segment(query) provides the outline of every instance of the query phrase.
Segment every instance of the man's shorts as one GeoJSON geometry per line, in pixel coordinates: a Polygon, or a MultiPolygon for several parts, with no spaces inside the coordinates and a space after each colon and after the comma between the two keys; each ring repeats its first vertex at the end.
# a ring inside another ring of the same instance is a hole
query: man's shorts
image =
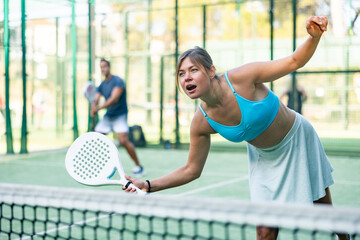
{"type": "Polygon", "coordinates": [[[129,128],[127,122],[127,114],[121,114],[123,115],[112,117],[106,116],[99,122],[98,123],[95,128],[95,131],[98,132],[105,134],[107,134],[111,132],[120,133],[127,133],[129,132],[129,128]]]}

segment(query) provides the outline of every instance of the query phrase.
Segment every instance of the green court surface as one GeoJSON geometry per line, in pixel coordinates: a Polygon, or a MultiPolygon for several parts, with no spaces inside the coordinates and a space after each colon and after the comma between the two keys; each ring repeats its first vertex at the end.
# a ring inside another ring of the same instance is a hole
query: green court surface
{"type": "MultiPolygon", "coordinates": [[[[170,195],[213,198],[249,200],[247,154],[243,151],[225,151],[213,150],[209,154],[204,170],[200,178],[186,185],[154,194],[170,195]]],[[[0,162],[0,182],[22,184],[76,188],[94,189],[116,191],[121,191],[120,186],[109,186],[91,187],[82,185],[74,181],[66,172],[64,162],[66,149],[62,150],[24,155],[3,156],[0,162]]],[[[360,207],[360,157],[328,156],[335,170],[333,174],[336,183],[331,188],[332,198],[335,206],[360,207]]],[[[145,148],[138,148],[137,153],[146,170],[146,175],[142,179],[153,179],[168,173],[183,165],[187,159],[187,150],[173,150],[145,148]]],[[[109,215],[89,212],[84,215],[75,213],[75,217],[70,217],[70,212],[63,211],[62,215],[67,219],[82,223],[82,219],[86,219],[90,236],[89,239],[93,239],[92,235],[95,227],[100,224],[107,224],[109,215]]],[[[80,239],[83,230],[79,224],[65,226],[64,229],[51,222],[46,225],[45,229],[56,229],[56,234],[67,236],[69,231],[80,239]]],[[[112,224],[120,226],[125,222],[131,226],[131,222],[144,221],[145,227],[147,219],[138,219],[129,215],[124,219],[117,216],[111,216],[112,224]]],[[[230,239],[240,239],[243,234],[247,235],[246,239],[255,239],[255,232],[253,227],[246,228],[246,233],[242,232],[233,228],[230,239]]],[[[126,173],[131,173],[133,164],[124,149],[119,149],[123,164],[126,173]]],[[[49,210],[45,208],[38,208],[35,213],[41,218],[45,215],[55,219],[56,210],[49,210]]],[[[209,230],[207,225],[199,223],[199,229],[194,230],[190,223],[187,228],[185,221],[182,227],[186,227],[186,231],[202,231],[206,234],[209,230]]],[[[4,206],[1,214],[9,216],[18,211],[23,211],[21,205],[12,210],[10,206],[4,206]]],[[[114,231],[110,233],[110,239],[134,239],[129,232],[119,238],[118,232],[114,231]]],[[[162,232],[164,223],[155,219],[151,226],[154,231],[162,232]]],[[[39,224],[33,230],[22,227],[25,232],[43,233],[45,225],[39,224]]],[[[177,223],[172,224],[170,220],[167,224],[167,231],[178,231],[177,223]]],[[[96,233],[96,239],[106,239],[106,228],[96,233]]],[[[292,232],[283,230],[280,239],[290,239],[292,232]]],[[[215,226],[213,230],[217,235],[225,231],[221,226],[215,226]]],[[[0,232],[0,239],[9,239],[8,235],[0,232]]],[[[16,224],[12,223],[13,229],[21,229],[16,224]]],[[[329,236],[323,236],[315,239],[329,239],[329,236]]],[[[10,222],[3,221],[3,230],[5,225],[10,225],[10,222]]],[[[18,239],[19,236],[11,235],[10,239],[18,239]]],[[[313,239],[308,236],[301,237],[298,239],[313,239]]],[[[149,239],[145,236],[136,239],[149,239]]],[[[29,215],[35,215],[29,209],[29,215]]],[[[39,236],[32,239],[40,239],[43,237],[39,236]]]]}
{"type": "MultiPolygon", "coordinates": [[[[210,151],[204,170],[200,178],[186,185],[172,189],[163,191],[155,194],[178,194],[184,196],[211,197],[219,197],[223,198],[249,200],[248,179],[248,169],[246,152],[240,151],[210,151]]],[[[57,151],[30,154],[24,155],[11,155],[3,156],[0,160],[0,182],[10,183],[56,186],[61,187],[84,188],[95,188],[82,185],[74,181],[66,172],[64,162],[66,149],[57,151]]],[[[336,183],[330,187],[334,205],[340,205],[360,207],[360,157],[338,156],[328,156],[335,170],[333,174],[336,183]]],[[[167,174],[186,163],[188,154],[187,150],[172,150],[145,148],[138,148],[137,151],[139,158],[145,168],[146,174],[142,179],[153,179],[167,174]]],[[[120,153],[125,172],[130,175],[133,163],[123,148],[119,148],[120,153]]],[[[121,191],[119,186],[101,186],[96,188],[107,190],[117,190],[121,191]]]]}

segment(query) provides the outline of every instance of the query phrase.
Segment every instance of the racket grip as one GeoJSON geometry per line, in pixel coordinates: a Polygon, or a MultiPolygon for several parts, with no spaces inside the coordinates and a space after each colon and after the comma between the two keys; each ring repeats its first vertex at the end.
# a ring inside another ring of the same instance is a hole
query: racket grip
{"type": "Polygon", "coordinates": [[[140,195],[147,195],[147,192],[144,191],[140,189],[133,184],[129,181],[125,186],[126,188],[130,188],[128,187],[135,189],[136,189],[136,193],[140,195]]]}

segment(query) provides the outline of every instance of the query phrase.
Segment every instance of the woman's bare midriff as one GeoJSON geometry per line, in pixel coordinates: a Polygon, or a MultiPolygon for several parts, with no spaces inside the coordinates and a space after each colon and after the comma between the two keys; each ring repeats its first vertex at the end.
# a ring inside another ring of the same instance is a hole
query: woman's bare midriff
{"type": "Polygon", "coordinates": [[[282,141],[292,127],[295,120],[295,112],[286,107],[283,103],[280,102],[279,109],[277,114],[274,120],[266,130],[256,138],[248,143],[252,145],[259,148],[267,148],[272,147],[276,145],[282,141]]]}

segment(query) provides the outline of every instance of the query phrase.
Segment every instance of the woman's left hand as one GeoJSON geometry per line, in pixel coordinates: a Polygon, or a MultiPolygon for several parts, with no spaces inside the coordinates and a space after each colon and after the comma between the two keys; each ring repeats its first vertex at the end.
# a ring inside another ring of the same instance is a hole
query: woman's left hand
{"type": "Polygon", "coordinates": [[[312,36],[313,38],[317,38],[321,37],[322,33],[327,30],[327,26],[328,22],[327,17],[323,16],[311,16],[313,17],[309,17],[306,22],[306,27],[308,34],[312,36]]]}

